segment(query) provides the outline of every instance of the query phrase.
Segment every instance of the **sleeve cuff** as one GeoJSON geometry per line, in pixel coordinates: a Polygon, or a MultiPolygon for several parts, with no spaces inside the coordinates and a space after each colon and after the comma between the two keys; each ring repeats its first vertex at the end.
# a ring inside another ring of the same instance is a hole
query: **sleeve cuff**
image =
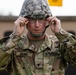
{"type": "Polygon", "coordinates": [[[60,42],[67,41],[69,37],[71,37],[72,34],[71,34],[66,31],[62,29],[58,32],[60,33],[55,33],[56,37],[58,38],[60,42]]]}

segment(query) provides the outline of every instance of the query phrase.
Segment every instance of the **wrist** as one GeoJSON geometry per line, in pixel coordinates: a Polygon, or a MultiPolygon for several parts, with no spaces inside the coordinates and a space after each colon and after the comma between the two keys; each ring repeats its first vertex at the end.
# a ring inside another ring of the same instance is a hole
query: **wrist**
{"type": "Polygon", "coordinates": [[[68,32],[61,28],[59,31],[60,34],[67,34],[68,32]]]}
{"type": "Polygon", "coordinates": [[[58,33],[63,34],[62,29],[63,28],[61,28],[58,33]]]}
{"type": "Polygon", "coordinates": [[[56,34],[62,33],[62,28],[58,29],[57,29],[53,32],[56,34]]]}
{"type": "Polygon", "coordinates": [[[68,32],[61,28],[59,31],[60,32],[55,33],[55,35],[67,35],[68,33],[68,32]]]}
{"type": "Polygon", "coordinates": [[[19,36],[19,35],[13,32],[10,36],[11,39],[13,39],[21,36],[19,36]]]}

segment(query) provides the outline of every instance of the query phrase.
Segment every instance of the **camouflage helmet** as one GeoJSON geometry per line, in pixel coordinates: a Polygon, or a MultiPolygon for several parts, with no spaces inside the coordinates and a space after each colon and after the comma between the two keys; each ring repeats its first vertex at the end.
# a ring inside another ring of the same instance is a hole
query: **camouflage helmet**
{"type": "Polygon", "coordinates": [[[52,16],[51,11],[48,4],[47,0],[25,0],[23,4],[21,9],[20,16],[24,17],[35,18],[44,18],[50,16],[52,16]]]}

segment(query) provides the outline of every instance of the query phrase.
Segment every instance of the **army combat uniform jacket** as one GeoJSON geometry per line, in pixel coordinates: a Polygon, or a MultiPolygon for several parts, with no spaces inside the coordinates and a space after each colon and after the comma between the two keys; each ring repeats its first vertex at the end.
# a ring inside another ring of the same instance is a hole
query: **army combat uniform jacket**
{"type": "Polygon", "coordinates": [[[67,67],[68,63],[72,64],[72,65],[76,66],[76,51],[75,47],[76,43],[76,37],[73,35],[69,33],[57,33],[59,34],[54,34],[58,37],[46,35],[45,39],[42,44],[43,45],[40,45],[38,49],[34,48],[34,45],[30,45],[29,39],[28,39],[27,35],[22,37],[16,36],[11,35],[9,38],[4,38],[0,40],[0,71],[3,70],[5,70],[11,74],[9,75],[64,75],[65,69],[67,67]]]}

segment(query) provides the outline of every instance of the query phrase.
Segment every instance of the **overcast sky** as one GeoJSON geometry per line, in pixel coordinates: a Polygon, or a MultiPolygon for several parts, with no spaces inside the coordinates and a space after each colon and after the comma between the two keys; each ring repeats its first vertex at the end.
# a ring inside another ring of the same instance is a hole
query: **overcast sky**
{"type": "MultiPolygon", "coordinates": [[[[22,5],[24,0],[0,0],[0,15],[7,15],[12,13],[12,15],[18,16],[20,12],[21,8],[22,5]]],[[[50,8],[52,12],[53,15],[56,16],[76,16],[76,0],[63,0],[63,4],[62,7],[52,6],[50,6],[50,8]]]]}

